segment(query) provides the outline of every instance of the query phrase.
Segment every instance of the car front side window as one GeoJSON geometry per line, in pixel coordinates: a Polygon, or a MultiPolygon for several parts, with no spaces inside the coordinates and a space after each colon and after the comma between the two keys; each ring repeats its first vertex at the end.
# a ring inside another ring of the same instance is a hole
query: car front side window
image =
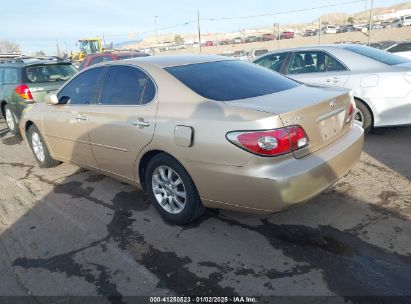
{"type": "Polygon", "coordinates": [[[342,64],[335,58],[327,53],[320,51],[302,51],[295,53],[292,59],[288,70],[288,74],[300,74],[309,73],[326,72],[347,71],[346,67],[342,64]]]}
{"type": "Polygon", "coordinates": [[[70,81],[58,94],[58,98],[61,102],[63,98],[66,99],[63,103],[67,102],[69,104],[89,104],[93,102],[94,96],[98,82],[104,70],[104,67],[98,67],[81,73],[70,81]]]}
{"type": "Polygon", "coordinates": [[[111,66],[108,71],[103,84],[100,98],[98,103],[104,105],[142,105],[148,103],[154,99],[155,93],[155,85],[149,76],[139,69],[129,66],[111,66]]]}

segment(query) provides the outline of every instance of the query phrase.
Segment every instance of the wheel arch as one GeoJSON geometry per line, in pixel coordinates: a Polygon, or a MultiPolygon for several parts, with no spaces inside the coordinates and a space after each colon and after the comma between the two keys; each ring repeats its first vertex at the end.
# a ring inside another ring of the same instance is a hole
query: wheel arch
{"type": "Polygon", "coordinates": [[[0,102],[0,107],[1,113],[3,116],[4,118],[5,116],[5,109],[4,111],[6,104],[7,106],[7,102],[3,100],[1,101],[0,102]]]}
{"type": "Polygon", "coordinates": [[[359,101],[364,104],[369,111],[371,116],[372,121],[371,122],[371,128],[375,127],[374,126],[374,120],[375,122],[374,114],[371,108],[366,101],[363,100],[363,99],[356,96],[354,96],[354,100],[359,101]]]}

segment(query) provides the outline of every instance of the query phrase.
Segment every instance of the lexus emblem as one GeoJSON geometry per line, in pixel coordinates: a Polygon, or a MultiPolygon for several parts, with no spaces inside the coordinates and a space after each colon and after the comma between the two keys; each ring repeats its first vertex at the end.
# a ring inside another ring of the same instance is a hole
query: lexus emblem
{"type": "Polygon", "coordinates": [[[330,105],[330,108],[334,108],[337,104],[335,99],[331,101],[329,105],[330,105]]]}

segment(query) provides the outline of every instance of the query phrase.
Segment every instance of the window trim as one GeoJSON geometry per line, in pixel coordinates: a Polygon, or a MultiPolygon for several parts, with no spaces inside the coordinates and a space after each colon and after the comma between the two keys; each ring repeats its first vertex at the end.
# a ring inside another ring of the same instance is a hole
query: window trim
{"type": "MultiPolygon", "coordinates": [[[[76,78],[80,76],[82,74],[88,71],[99,68],[103,68],[102,75],[100,75],[99,79],[96,84],[95,92],[93,93],[93,97],[89,104],[62,104],[60,105],[63,106],[90,106],[95,104],[96,96],[99,89],[101,85],[101,79],[106,76],[105,75],[107,72],[107,68],[105,65],[93,66],[89,68],[83,70],[76,74],[72,76],[72,78],[67,81],[55,94],[57,97],[63,89],[68,85],[76,78]]],[[[61,104],[56,105],[58,106],[61,104]]]]}
{"type": "Polygon", "coordinates": [[[98,92],[94,101],[94,105],[100,106],[111,107],[142,107],[150,104],[156,101],[158,97],[158,87],[156,82],[155,82],[153,77],[144,69],[140,67],[133,64],[121,63],[118,63],[114,64],[107,64],[105,73],[102,78],[98,87],[98,92]],[[110,66],[111,67],[115,67],[118,66],[122,66],[131,67],[139,70],[149,77],[149,79],[153,82],[155,90],[155,93],[153,99],[148,102],[144,104],[128,105],[119,105],[99,104],[99,103],[101,96],[103,85],[109,71],[110,66]]]}
{"type": "Polygon", "coordinates": [[[307,50],[292,51],[292,56],[291,56],[289,61],[287,64],[286,72],[288,73],[284,75],[301,75],[310,74],[329,73],[333,73],[350,72],[351,70],[341,61],[334,55],[329,52],[325,50],[317,49],[305,49],[307,50]],[[319,71],[306,73],[294,74],[290,74],[289,71],[289,67],[291,63],[294,58],[296,53],[298,53],[299,52],[322,52],[333,58],[343,66],[344,66],[346,70],[344,71],[327,71],[317,72],[319,71]]]}

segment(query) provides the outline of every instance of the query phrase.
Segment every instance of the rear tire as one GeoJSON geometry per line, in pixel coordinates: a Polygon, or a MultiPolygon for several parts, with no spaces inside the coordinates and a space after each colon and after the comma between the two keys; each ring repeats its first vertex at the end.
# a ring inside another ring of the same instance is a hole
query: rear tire
{"type": "Polygon", "coordinates": [[[6,104],[4,108],[4,111],[6,123],[11,133],[15,135],[20,135],[18,125],[15,118],[15,115],[11,109],[9,105],[6,104]]]}
{"type": "Polygon", "coordinates": [[[193,181],[185,169],[177,160],[165,153],[161,153],[153,157],[148,164],[146,172],[145,179],[148,194],[149,194],[153,204],[156,209],[164,219],[175,224],[181,225],[190,223],[203,215],[205,210],[193,181]]]}
{"type": "Polygon", "coordinates": [[[59,164],[60,162],[52,158],[49,151],[47,146],[40,132],[36,126],[32,125],[29,129],[27,133],[27,140],[30,147],[36,160],[41,168],[48,168],[53,167],[59,164]]]}
{"type": "Polygon", "coordinates": [[[356,103],[357,112],[355,115],[355,122],[360,125],[361,125],[364,130],[365,133],[367,133],[372,129],[373,125],[373,121],[371,112],[365,104],[359,100],[355,99],[356,103]]]}

